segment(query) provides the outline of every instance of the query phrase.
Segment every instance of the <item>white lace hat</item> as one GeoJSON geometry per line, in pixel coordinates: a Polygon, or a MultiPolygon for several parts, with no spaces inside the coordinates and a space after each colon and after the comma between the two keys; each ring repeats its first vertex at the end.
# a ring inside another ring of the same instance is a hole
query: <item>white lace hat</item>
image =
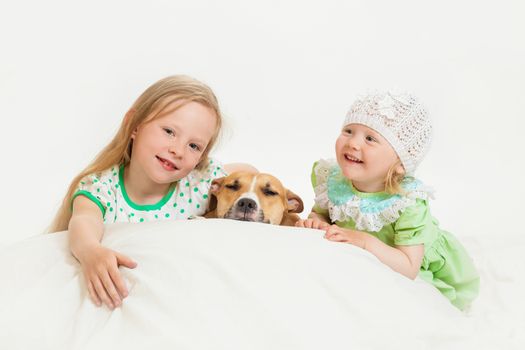
{"type": "Polygon", "coordinates": [[[354,123],[365,125],[379,132],[391,145],[401,160],[407,175],[412,175],[429,148],[432,134],[432,126],[427,112],[415,97],[409,94],[393,94],[388,92],[367,95],[356,100],[352,105],[346,116],[343,126],[354,123]]]}

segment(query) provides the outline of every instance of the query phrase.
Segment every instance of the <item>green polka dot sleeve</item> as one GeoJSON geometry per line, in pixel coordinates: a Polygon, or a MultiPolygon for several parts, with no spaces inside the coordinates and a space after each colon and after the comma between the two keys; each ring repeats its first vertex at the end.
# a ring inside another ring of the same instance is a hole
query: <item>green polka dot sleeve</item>
{"type": "Polygon", "coordinates": [[[72,202],[78,196],[84,196],[94,202],[100,208],[103,215],[105,217],[107,213],[112,213],[115,209],[115,192],[111,185],[114,181],[111,175],[106,170],[104,173],[98,174],[91,174],[82,179],[78,185],[77,190],[72,198],[72,202]]]}

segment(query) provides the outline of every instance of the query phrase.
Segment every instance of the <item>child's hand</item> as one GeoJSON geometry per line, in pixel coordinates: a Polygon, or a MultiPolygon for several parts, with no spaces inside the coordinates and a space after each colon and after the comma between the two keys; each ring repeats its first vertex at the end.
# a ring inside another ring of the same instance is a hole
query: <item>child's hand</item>
{"type": "Polygon", "coordinates": [[[319,229],[324,230],[331,226],[330,225],[330,224],[319,219],[315,218],[309,218],[305,220],[298,220],[295,225],[297,227],[310,228],[315,229],[319,229]]]}
{"type": "Polygon", "coordinates": [[[120,265],[130,268],[134,268],[137,264],[128,257],[124,255],[99,245],[88,250],[79,260],[81,264],[87,287],[90,297],[97,306],[101,306],[101,301],[111,309],[120,306],[123,298],[127,297],[128,293],[127,288],[118,269],[120,265]]]}
{"type": "Polygon", "coordinates": [[[365,243],[367,234],[363,232],[349,229],[342,228],[336,225],[331,225],[326,229],[325,238],[331,241],[348,243],[359,247],[365,249],[366,244],[365,243]]]}

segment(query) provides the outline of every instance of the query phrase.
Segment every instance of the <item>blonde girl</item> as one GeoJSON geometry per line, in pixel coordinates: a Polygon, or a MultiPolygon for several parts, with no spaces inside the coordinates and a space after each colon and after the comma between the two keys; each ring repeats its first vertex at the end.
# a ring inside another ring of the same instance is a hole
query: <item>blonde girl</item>
{"type": "Polygon", "coordinates": [[[79,175],[74,178],[50,228],[51,232],[69,230],[69,248],[81,265],[90,297],[97,306],[103,303],[112,308],[119,306],[129,293],[118,269],[119,265],[133,269],[137,264],[131,258],[103,246],[100,242],[104,232],[104,224],[118,222],[141,222],[172,219],[186,219],[194,215],[202,215],[207,207],[207,195],[211,180],[235,170],[255,170],[251,166],[240,164],[220,165],[217,161],[207,158],[216,141],[222,126],[222,118],[216,96],[208,86],[193,78],[178,75],[165,78],[153,84],[137,99],[125,116],[115,137],[79,175]]]}
{"type": "Polygon", "coordinates": [[[314,164],[311,177],[315,193],[315,204],[308,218],[298,222],[296,226],[326,230],[325,239],[352,244],[367,250],[392,269],[412,279],[418,276],[432,284],[459,309],[466,309],[479,293],[479,275],[465,249],[453,235],[439,228],[437,221],[431,215],[428,202],[431,197],[431,191],[412,175],[429,147],[432,128],[427,113],[416,99],[408,94],[396,95],[389,93],[379,93],[366,96],[353,104],[345,119],[341,133],[336,142],[336,161],[322,160],[314,164]]]}

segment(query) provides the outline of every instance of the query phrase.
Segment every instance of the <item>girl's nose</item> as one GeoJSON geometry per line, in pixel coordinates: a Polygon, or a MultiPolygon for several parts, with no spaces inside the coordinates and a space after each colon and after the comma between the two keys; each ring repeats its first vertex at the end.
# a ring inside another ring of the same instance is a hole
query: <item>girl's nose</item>
{"type": "Polygon", "coordinates": [[[360,149],[360,143],[357,137],[353,137],[349,139],[348,143],[349,147],[353,149],[358,150],[360,149]]]}
{"type": "Polygon", "coordinates": [[[176,142],[172,142],[169,147],[168,149],[170,153],[174,154],[176,156],[181,157],[183,154],[183,147],[176,142]]]}

